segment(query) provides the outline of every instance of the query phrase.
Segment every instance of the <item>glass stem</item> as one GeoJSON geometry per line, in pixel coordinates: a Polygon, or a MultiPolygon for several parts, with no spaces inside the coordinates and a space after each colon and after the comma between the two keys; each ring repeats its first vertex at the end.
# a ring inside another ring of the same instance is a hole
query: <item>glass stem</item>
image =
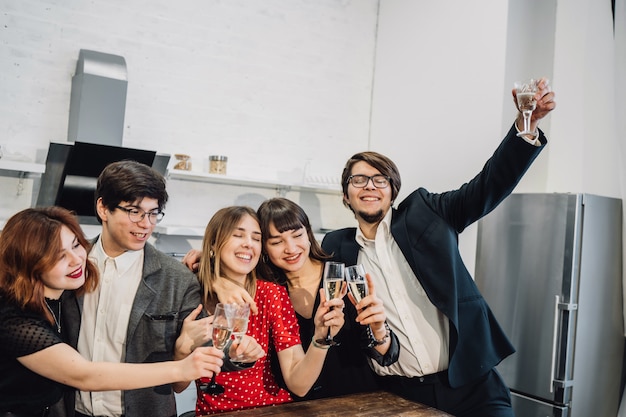
{"type": "Polygon", "coordinates": [[[524,125],[524,132],[530,133],[530,120],[532,112],[530,111],[523,111],[524,125]]]}

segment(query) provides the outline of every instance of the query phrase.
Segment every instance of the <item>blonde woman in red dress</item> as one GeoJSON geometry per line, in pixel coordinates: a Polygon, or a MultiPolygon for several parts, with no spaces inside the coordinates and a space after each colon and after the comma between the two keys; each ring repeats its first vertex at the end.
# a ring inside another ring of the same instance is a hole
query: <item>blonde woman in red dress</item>
{"type": "MultiPolygon", "coordinates": [[[[218,300],[213,288],[218,279],[223,278],[242,286],[251,294],[259,312],[250,316],[247,335],[254,337],[268,354],[257,361],[250,369],[234,372],[221,372],[215,381],[226,389],[222,394],[205,393],[200,386],[210,381],[205,378],[196,381],[198,392],[196,415],[202,415],[247,408],[292,402],[290,391],[297,395],[305,395],[318,377],[321,372],[329,347],[320,345],[304,352],[299,335],[299,328],[292,304],[284,287],[273,283],[257,279],[255,269],[260,257],[262,244],[261,231],[256,213],[250,207],[234,206],[221,209],[212,218],[206,228],[198,275],[203,292],[203,302],[211,313],[218,300]],[[282,375],[289,391],[280,387],[272,373],[269,354],[272,350],[276,352],[282,375]]],[[[322,301],[315,315],[315,338],[325,338],[329,325],[334,336],[344,324],[343,310],[344,304],[339,298],[327,301],[321,290],[322,301]]]]}

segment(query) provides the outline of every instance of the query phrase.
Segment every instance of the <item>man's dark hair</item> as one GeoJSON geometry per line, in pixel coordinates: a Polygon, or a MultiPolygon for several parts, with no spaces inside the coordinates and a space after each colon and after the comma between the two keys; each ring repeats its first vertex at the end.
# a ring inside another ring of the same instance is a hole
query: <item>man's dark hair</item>
{"type": "MultiPolygon", "coordinates": [[[[111,211],[115,210],[117,206],[121,202],[137,202],[145,198],[152,198],[157,200],[159,210],[163,210],[168,199],[168,194],[166,190],[166,180],[158,171],[147,165],[131,160],[122,160],[107,165],[98,177],[95,195],[95,202],[102,197],[102,204],[111,211]]],[[[101,223],[99,216],[97,220],[101,223]]]]}

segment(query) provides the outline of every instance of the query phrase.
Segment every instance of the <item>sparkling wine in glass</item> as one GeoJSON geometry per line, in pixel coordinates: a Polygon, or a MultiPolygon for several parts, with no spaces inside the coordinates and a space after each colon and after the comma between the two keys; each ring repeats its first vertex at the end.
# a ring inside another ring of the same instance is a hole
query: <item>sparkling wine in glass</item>
{"type": "Polygon", "coordinates": [[[516,135],[519,136],[535,133],[530,131],[530,121],[532,113],[535,110],[537,102],[535,96],[538,90],[537,80],[532,79],[520,82],[515,82],[514,86],[516,90],[517,103],[520,111],[521,111],[524,119],[524,126],[523,130],[516,135]]]}
{"type": "MultiPolygon", "coordinates": [[[[327,300],[335,298],[343,298],[346,293],[344,282],[344,274],[345,264],[338,262],[329,261],[325,263],[323,275],[323,284],[325,291],[327,300]]],[[[340,344],[332,338],[330,332],[330,328],[329,326],[326,338],[316,340],[317,343],[332,346],[340,344]]]]}
{"type": "MultiPolygon", "coordinates": [[[[247,304],[233,304],[232,316],[231,320],[232,324],[232,335],[234,339],[235,343],[239,344],[244,335],[246,334],[248,326],[250,310],[250,306],[247,304]]],[[[236,360],[243,359],[239,355],[236,360]]]]}
{"type": "Polygon", "coordinates": [[[348,286],[350,293],[357,303],[361,301],[361,299],[368,295],[368,288],[365,276],[365,270],[362,264],[350,266],[345,268],[345,275],[348,286]]]}
{"type": "MultiPolygon", "coordinates": [[[[225,348],[230,338],[233,329],[231,320],[232,306],[220,303],[216,305],[212,326],[212,341],[214,347],[221,350],[225,348]]],[[[224,387],[217,383],[216,382],[216,375],[213,374],[210,384],[201,384],[200,389],[206,393],[217,395],[224,393],[224,387]]]]}

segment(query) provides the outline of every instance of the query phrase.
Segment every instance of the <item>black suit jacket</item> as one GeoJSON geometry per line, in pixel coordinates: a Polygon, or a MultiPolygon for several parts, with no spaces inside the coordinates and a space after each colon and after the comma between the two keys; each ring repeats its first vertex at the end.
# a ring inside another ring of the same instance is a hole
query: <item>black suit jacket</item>
{"type": "MultiPolygon", "coordinates": [[[[537,147],[516,136],[516,131],[513,126],[504,139],[478,175],[458,189],[442,193],[431,193],[420,187],[400,203],[397,209],[392,209],[391,233],[431,301],[450,321],[450,337],[448,378],[452,387],[461,386],[482,376],[515,350],[497,322],[462,261],[458,248],[458,234],[466,227],[491,211],[510,194],[530,165],[548,141],[540,130],[541,147],[537,147]]],[[[323,248],[337,259],[349,264],[355,264],[360,248],[355,240],[356,228],[347,228],[328,233],[322,243],[323,248]]],[[[386,305],[390,300],[382,300],[386,305]]]]}

